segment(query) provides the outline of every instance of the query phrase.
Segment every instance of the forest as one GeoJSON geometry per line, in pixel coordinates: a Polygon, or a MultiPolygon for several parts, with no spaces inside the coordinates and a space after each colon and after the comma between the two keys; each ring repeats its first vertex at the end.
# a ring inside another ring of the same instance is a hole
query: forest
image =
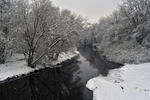
{"type": "Polygon", "coordinates": [[[100,19],[98,23],[94,24],[90,24],[85,19],[78,15],[77,15],[66,9],[61,11],[58,7],[53,6],[51,1],[47,0],[35,0],[31,1],[21,0],[1,0],[0,5],[1,10],[0,17],[0,50],[0,62],[5,64],[5,59],[10,56],[14,53],[21,53],[25,56],[28,66],[35,67],[37,63],[45,63],[57,58],[60,52],[67,51],[74,47],[81,46],[91,46],[95,48],[99,51],[103,53],[100,54],[104,56],[109,60],[121,63],[135,63],[146,62],[150,61],[150,50],[149,52],[150,44],[149,36],[150,28],[149,30],[150,24],[150,0],[124,0],[122,4],[112,14],[107,17],[100,19]]]}
{"type": "Polygon", "coordinates": [[[106,56],[109,60],[122,63],[132,63],[130,64],[145,62],[149,62],[150,60],[150,49],[149,51],[150,45],[150,1],[148,0],[123,0],[121,5],[112,14],[107,17],[103,18],[100,19],[99,22],[93,25],[87,29],[84,33],[84,38],[83,45],[86,45],[95,47],[98,51],[101,51],[104,56],[106,56]]]}
{"type": "Polygon", "coordinates": [[[26,60],[28,65],[29,66],[34,68],[37,64],[41,64],[49,62],[54,59],[58,59],[57,58],[60,52],[67,51],[73,48],[78,44],[77,42],[84,28],[83,21],[84,21],[81,17],[74,14],[70,11],[66,9],[62,10],[52,5],[51,1],[47,0],[1,0],[0,3],[0,63],[5,63],[7,58],[9,58],[12,54],[17,53],[24,54],[26,60]]]}

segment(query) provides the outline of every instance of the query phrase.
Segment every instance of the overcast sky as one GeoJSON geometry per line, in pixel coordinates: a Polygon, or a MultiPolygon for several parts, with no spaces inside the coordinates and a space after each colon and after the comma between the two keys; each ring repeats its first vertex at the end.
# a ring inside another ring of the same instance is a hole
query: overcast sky
{"type": "Polygon", "coordinates": [[[84,17],[88,17],[89,21],[89,22],[93,23],[98,21],[100,17],[104,17],[112,13],[113,11],[113,10],[117,9],[119,3],[120,5],[121,1],[122,0],[52,0],[53,4],[60,7],[60,8],[64,9],[66,8],[74,12],[75,13],[80,15],[84,17]]]}

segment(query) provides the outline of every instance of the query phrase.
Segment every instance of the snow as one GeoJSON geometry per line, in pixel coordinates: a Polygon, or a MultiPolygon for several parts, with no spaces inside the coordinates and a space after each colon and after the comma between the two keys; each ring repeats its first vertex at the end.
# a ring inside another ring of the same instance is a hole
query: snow
{"type": "Polygon", "coordinates": [[[13,62],[5,64],[1,64],[0,67],[0,81],[4,80],[11,77],[20,75],[21,74],[26,74],[32,71],[33,71],[33,69],[26,66],[26,62],[24,61],[15,61],[17,62],[13,62]]]}
{"type": "Polygon", "coordinates": [[[75,47],[73,50],[67,52],[63,52],[59,54],[58,59],[55,61],[51,62],[52,65],[56,65],[61,63],[65,61],[78,55],[79,53],[75,47]]]}
{"type": "Polygon", "coordinates": [[[150,63],[146,63],[144,64],[134,65],[130,65],[126,64],[125,66],[120,69],[116,69],[111,71],[109,75],[106,77],[102,77],[101,75],[92,79],[87,82],[87,88],[93,91],[94,98],[92,99],[97,100],[150,100],[150,63]]]}
{"type": "MultiPolygon", "coordinates": [[[[0,81],[3,81],[9,78],[20,76],[26,74],[28,74],[35,71],[36,70],[42,69],[43,67],[39,65],[35,68],[32,68],[28,67],[23,54],[13,54],[12,57],[8,58],[5,64],[0,64],[0,81]]],[[[65,53],[64,52],[60,54],[57,61],[53,62],[53,65],[56,65],[61,63],[67,60],[72,58],[73,57],[77,56],[79,53],[75,48],[74,51],[69,51],[65,53]]]]}
{"type": "Polygon", "coordinates": [[[5,61],[8,62],[4,64],[0,64],[0,81],[3,81],[9,78],[20,76],[24,74],[29,74],[27,73],[34,72],[36,70],[38,70],[42,68],[43,67],[38,65],[36,68],[34,68],[28,67],[26,61],[24,59],[24,55],[22,54],[13,54],[13,55],[5,61]]]}

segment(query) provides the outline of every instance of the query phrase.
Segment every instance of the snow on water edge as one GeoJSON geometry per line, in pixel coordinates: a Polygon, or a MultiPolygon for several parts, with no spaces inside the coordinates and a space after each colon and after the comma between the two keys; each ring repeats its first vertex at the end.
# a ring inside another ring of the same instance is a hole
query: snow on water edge
{"type": "MultiPolygon", "coordinates": [[[[32,68],[28,67],[25,60],[22,59],[24,59],[23,54],[14,54],[13,56],[8,59],[6,64],[0,64],[0,81],[3,81],[9,78],[20,76],[27,74],[28,74],[35,71],[36,70],[42,69],[43,67],[39,65],[35,68],[32,68]]],[[[63,62],[74,57],[78,55],[80,53],[76,50],[78,49],[74,49],[73,51],[69,51],[65,53],[61,53],[61,58],[59,54],[59,59],[53,63],[53,65],[62,63],[63,62]]]]}
{"type": "Polygon", "coordinates": [[[94,99],[95,100],[149,100],[150,98],[150,63],[144,63],[146,64],[132,65],[128,65],[126,64],[123,68],[119,69],[115,69],[109,72],[111,73],[106,77],[99,76],[92,79],[87,82],[87,88],[93,91],[94,99]]]}
{"type": "Polygon", "coordinates": [[[76,56],[79,55],[79,51],[77,51],[76,47],[75,49],[67,52],[64,52],[60,53],[57,60],[50,63],[53,65],[61,64],[63,62],[76,56]]]}

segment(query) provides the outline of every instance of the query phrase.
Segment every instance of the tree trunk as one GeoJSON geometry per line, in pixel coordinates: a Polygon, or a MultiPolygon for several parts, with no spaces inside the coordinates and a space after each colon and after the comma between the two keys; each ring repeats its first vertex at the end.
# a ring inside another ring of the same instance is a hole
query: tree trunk
{"type": "Polygon", "coordinates": [[[29,53],[27,62],[29,67],[34,68],[35,68],[35,64],[31,64],[33,63],[33,55],[31,54],[31,50],[29,53]]]}

